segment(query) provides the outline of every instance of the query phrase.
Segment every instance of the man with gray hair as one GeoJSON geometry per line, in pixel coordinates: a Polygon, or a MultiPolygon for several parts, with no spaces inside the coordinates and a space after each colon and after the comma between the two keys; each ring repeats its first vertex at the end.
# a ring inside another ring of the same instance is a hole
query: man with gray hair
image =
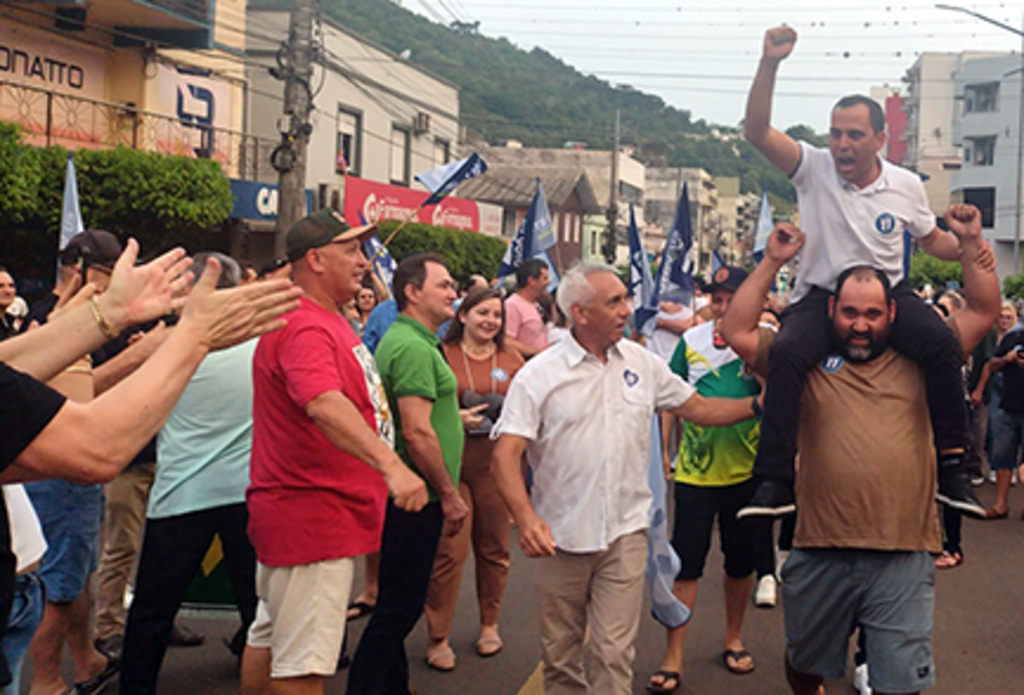
{"type": "Polygon", "coordinates": [[[491,433],[497,442],[492,464],[496,482],[520,529],[520,545],[527,556],[540,559],[535,576],[546,694],[553,695],[572,693],[630,694],[634,645],[641,611],[651,495],[647,482],[651,420],[656,411],[667,411],[700,425],[723,426],[751,418],[758,412],[755,399],[704,398],[668,368],[666,362],[622,337],[632,310],[625,287],[610,266],[582,262],[565,273],[558,289],[558,306],[574,323],[570,335],[532,359],[512,380],[501,417],[491,433]],[[520,459],[525,452],[535,474],[531,500],[520,473],[520,459]],[[583,660],[584,636],[589,623],[586,669],[583,660]]]}

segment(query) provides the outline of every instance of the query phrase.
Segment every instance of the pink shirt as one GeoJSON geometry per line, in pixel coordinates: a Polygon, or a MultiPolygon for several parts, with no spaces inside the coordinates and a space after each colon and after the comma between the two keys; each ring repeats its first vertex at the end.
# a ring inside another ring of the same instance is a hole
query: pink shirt
{"type": "Polygon", "coordinates": [[[548,346],[548,330],[536,305],[526,300],[519,293],[514,293],[505,300],[505,331],[508,336],[531,348],[540,349],[548,346]]]}
{"type": "Polygon", "coordinates": [[[347,321],[303,297],[300,308],[287,315],[288,324],[283,330],[261,337],[254,356],[253,444],[247,500],[250,516],[248,531],[259,561],[266,566],[292,566],[366,554],[379,549],[388,490],[381,473],[332,444],[304,411],[310,401],[326,391],[339,390],[353,403],[367,424],[386,439],[393,436],[393,425],[372,356],[355,335],[347,321]]]}

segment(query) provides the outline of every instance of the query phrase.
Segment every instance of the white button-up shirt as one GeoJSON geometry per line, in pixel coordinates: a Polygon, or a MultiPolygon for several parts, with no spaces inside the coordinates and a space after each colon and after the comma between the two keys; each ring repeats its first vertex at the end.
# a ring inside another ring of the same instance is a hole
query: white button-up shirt
{"type": "Polygon", "coordinates": [[[527,456],[534,473],[532,500],[536,514],[550,526],[556,546],[564,551],[578,553],[605,551],[618,537],[647,528],[652,497],[648,483],[651,419],[655,411],[680,406],[696,391],[668,369],[667,363],[633,342],[622,340],[608,350],[606,364],[587,352],[570,336],[534,357],[514,377],[504,402],[502,414],[491,433],[494,438],[506,433],[528,439],[527,456]]]}

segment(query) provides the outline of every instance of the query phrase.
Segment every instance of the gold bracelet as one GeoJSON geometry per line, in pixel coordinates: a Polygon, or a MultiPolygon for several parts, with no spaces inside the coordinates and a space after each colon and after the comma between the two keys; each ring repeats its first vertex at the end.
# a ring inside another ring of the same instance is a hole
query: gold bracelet
{"type": "Polygon", "coordinates": [[[93,316],[100,330],[104,336],[110,340],[116,339],[119,334],[107,320],[103,315],[98,305],[97,297],[94,294],[90,299],[90,304],[93,316]]]}

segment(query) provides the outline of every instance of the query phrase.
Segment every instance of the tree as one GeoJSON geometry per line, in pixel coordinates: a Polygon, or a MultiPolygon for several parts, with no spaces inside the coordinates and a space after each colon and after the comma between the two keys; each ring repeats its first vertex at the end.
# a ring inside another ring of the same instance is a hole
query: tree
{"type": "Polygon", "coordinates": [[[921,251],[915,251],[911,258],[911,265],[908,279],[912,287],[921,287],[926,284],[930,284],[934,287],[941,289],[946,287],[948,282],[955,282],[962,285],[963,281],[962,266],[956,261],[943,261],[921,251]]]}
{"type": "Polygon", "coordinates": [[[1024,299],[1024,274],[1018,274],[1005,277],[1003,283],[1003,294],[1007,299],[1016,300],[1024,299]]]}

